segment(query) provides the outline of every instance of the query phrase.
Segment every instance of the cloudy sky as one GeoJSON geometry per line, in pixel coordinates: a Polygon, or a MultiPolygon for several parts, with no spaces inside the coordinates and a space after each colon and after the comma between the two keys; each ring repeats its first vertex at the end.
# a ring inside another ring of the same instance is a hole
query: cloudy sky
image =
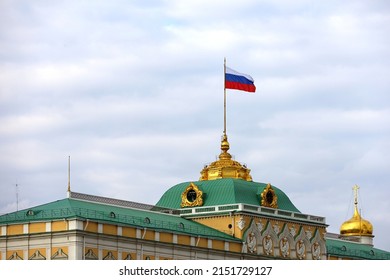
{"type": "Polygon", "coordinates": [[[257,87],[256,94],[227,90],[227,131],[232,153],[237,161],[247,164],[255,181],[274,184],[285,192],[301,212],[326,217],[330,232],[338,232],[341,224],[352,216],[353,204],[352,186],[359,185],[359,206],[363,216],[374,224],[375,247],[390,250],[390,105],[390,3],[386,1],[308,1],[267,0],[215,1],[21,1],[1,0],[0,8],[0,213],[15,211],[66,197],[68,157],[71,156],[71,186],[73,191],[154,204],[169,187],[181,182],[198,180],[203,166],[215,160],[220,151],[220,139],[223,129],[223,61],[225,56],[229,67],[252,76],[257,87]]]}

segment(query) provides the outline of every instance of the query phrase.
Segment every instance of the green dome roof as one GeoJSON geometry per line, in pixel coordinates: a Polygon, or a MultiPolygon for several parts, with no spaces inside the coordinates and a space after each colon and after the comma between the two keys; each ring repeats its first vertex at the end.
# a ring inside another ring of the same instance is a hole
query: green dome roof
{"type": "MultiPolygon", "coordinates": [[[[225,178],[216,180],[198,181],[186,182],[180,183],[172,187],[165,192],[156,205],[160,207],[164,207],[174,209],[181,209],[182,194],[191,183],[195,184],[203,193],[203,206],[211,206],[242,203],[251,205],[260,206],[261,194],[267,186],[267,184],[244,180],[242,179],[225,178]]],[[[272,189],[273,189],[277,198],[278,209],[301,213],[293,204],[285,193],[272,185],[272,189]]]]}

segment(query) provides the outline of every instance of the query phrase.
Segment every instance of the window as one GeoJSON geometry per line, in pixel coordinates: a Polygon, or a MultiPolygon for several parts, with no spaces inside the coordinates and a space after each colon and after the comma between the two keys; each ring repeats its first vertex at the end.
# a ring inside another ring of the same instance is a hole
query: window
{"type": "Polygon", "coordinates": [[[34,215],[34,211],[32,210],[28,210],[26,214],[26,216],[33,216],[34,215]]]}

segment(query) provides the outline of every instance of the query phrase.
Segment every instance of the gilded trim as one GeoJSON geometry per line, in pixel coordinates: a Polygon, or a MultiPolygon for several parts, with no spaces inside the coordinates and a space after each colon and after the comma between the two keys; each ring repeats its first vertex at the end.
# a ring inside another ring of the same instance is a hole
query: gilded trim
{"type": "Polygon", "coordinates": [[[267,186],[261,194],[261,206],[273,208],[277,208],[278,207],[277,202],[277,196],[275,193],[275,192],[270,184],[267,184],[267,186]]]}
{"type": "Polygon", "coordinates": [[[181,195],[182,202],[181,203],[181,207],[187,207],[202,206],[203,204],[203,193],[195,184],[191,182],[190,184],[181,195]]]}

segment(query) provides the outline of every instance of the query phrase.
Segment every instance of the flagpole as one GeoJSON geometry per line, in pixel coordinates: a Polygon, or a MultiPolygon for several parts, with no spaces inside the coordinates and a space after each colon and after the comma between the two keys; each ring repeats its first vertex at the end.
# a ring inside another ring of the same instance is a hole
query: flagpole
{"type": "Polygon", "coordinates": [[[226,56],[224,59],[224,128],[223,132],[225,136],[226,134],[226,56]]]}

